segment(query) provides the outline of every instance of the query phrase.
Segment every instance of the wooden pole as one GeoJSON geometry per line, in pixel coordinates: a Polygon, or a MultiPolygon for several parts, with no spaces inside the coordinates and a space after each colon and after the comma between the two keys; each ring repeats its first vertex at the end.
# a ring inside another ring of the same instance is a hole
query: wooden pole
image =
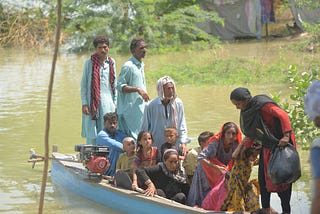
{"type": "Polygon", "coordinates": [[[268,39],[268,23],[266,23],[266,39],[268,39]]]}
{"type": "Polygon", "coordinates": [[[48,89],[47,104],[46,119],[45,140],[45,150],[44,163],[43,174],[41,190],[39,206],[38,213],[41,214],[43,213],[44,196],[45,196],[46,185],[48,169],[49,159],[49,139],[50,121],[50,117],[52,93],[53,86],[54,80],[55,69],[57,58],[59,47],[60,36],[61,26],[61,16],[62,4],[62,0],[57,0],[57,26],[56,31],[55,46],[53,59],[52,63],[50,79],[48,89]]]}

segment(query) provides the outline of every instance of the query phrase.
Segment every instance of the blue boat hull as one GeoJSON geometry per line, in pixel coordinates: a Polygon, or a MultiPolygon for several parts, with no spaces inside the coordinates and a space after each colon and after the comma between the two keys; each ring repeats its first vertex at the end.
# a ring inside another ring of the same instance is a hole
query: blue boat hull
{"type": "Polygon", "coordinates": [[[54,184],[70,191],[77,195],[81,196],[118,211],[126,213],[153,214],[159,214],[168,213],[172,214],[193,213],[226,213],[224,212],[211,212],[189,207],[163,198],[147,197],[140,193],[115,187],[105,181],[100,179],[90,179],[87,174],[81,163],[75,163],[52,159],[51,179],[54,184]]]}

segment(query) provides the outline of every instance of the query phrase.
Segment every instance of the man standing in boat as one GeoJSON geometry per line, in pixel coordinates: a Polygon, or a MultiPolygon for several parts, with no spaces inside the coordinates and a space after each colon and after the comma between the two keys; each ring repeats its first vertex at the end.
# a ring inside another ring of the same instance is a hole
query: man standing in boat
{"type": "Polygon", "coordinates": [[[108,169],[104,174],[110,176],[114,176],[116,170],[116,166],[119,156],[124,152],[123,150],[123,146],[122,142],[125,137],[127,137],[128,136],[119,130],[117,130],[118,120],[117,114],[114,112],[109,112],[111,113],[107,113],[104,117],[104,124],[105,128],[102,129],[98,134],[96,142],[98,146],[108,146],[109,150],[108,159],[110,163],[110,167],[108,169]]]}
{"type": "Polygon", "coordinates": [[[125,132],[127,135],[132,137],[137,141],[137,136],[140,131],[144,109],[146,104],[150,100],[148,94],[146,90],[146,84],[144,70],[144,64],[141,59],[144,58],[146,53],[146,44],[144,40],[140,38],[131,40],[130,49],[132,55],[128,61],[122,66],[121,72],[118,78],[117,88],[118,92],[117,108],[117,112],[119,117],[119,129],[125,132]]]}
{"type": "Polygon", "coordinates": [[[141,130],[146,130],[151,132],[154,140],[154,145],[160,149],[162,144],[166,143],[164,132],[165,128],[174,127],[178,130],[178,135],[177,146],[180,146],[184,156],[186,152],[186,144],[190,142],[190,140],[187,135],[187,127],[184,112],[184,108],[183,103],[181,99],[177,97],[175,83],[173,79],[168,76],[164,76],[157,81],[157,87],[158,97],[152,100],[148,105],[145,110],[142,123],[141,130]]]}
{"type": "Polygon", "coordinates": [[[97,134],[104,126],[104,122],[103,118],[106,113],[111,112],[115,112],[116,108],[117,91],[116,90],[116,71],[115,60],[108,55],[109,45],[109,39],[104,36],[99,36],[94,39],[93,43],[95,52],[85,63],[81,83],[82,118],[82,131],[81,133],[82,137],[86,138],[86,144],[91,144],[95,146],[97,134]]]}

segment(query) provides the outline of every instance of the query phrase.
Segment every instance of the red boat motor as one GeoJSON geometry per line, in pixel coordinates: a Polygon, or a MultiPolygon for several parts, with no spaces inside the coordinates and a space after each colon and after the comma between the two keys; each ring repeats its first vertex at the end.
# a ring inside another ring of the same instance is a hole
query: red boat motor
{"type": "Polygon", "coordinates": [[[106,172],[110,165],[109,161],[106,157],[96,156],[92,155],[89,161],[86,165],[86,166],[90,171],[94,173],[98,173],[103,174],[105,172],[106,172]]]}
{"type": "Polygon", "coordinates": [[[90,172],[95,173],[104,174],[102,173],[106,172],[110,165],[109,160],[107,159],[109,152],[109,147],[105,146],[90,145],[84,144],[79,144],[75,145],[75,151],[79,152],[79,161],[83,163],[84,165],[90,172]]]}

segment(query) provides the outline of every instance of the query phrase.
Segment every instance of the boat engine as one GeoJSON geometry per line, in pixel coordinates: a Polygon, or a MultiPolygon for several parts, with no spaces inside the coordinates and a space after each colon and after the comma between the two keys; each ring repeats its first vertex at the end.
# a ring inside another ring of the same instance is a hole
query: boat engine
{"type": "Polygon", "coordinates": [[[107,146],[102,146],[83,144],[79,144],[75,145],[75,151],[79,152],[79,161],[83,163],[84,165],[90,172],[95,173],[104,174],[102,173],[106,172],[110,165],[109,160],[107,159],[109,152],[109,147],[107,146]]]}

